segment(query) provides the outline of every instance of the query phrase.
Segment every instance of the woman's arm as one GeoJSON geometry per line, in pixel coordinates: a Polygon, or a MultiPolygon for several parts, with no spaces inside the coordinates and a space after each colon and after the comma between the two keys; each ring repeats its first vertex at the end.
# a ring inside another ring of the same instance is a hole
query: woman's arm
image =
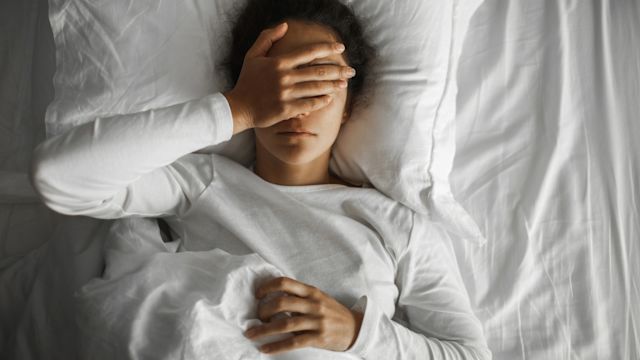
{"type": "Polygon", "coordinates": [[[391,319],[379,309],[371,297],[362,296],[351,309],[365,312],[360,331],[354,344],[346,351],[368,359],[473,359],[484,360],[491,359],[492,355],[488,348],[481,324],[472,311],[468,296],[456,266],[455,259],[442,240],[447,236],[442,229],[430,223],[421,214],[414,214],[414,223],[408,247],[398,258],[398,265],[396,282],[400,290],[397,306],[397,310],[405,313],[409,323],[407,328],[391,319]]]}
{"type": "Polygon", "coordinates": [[[186,209],[210,183],[212,174],[211,156],[191,153],[198,150],[230,139],[235,128],[229,103],[222,94],[216,93],[203,98],[163,108],[136,113],[103,118],[72,128],[67,132],[46,140],[36,148],[32,162],[31,181],[47,206],[60,213],[71,215],[84,215],[99,218],[116,218],[136,215],[145,216],[175,215],[186,209]]]}
{"type": "Polygon", "coordinates": [[[301,113],[314,111],[324,107],[330,102],[331,94],[340,89],[338,79],[350,77],[345,66],[327,65],[320,69],[296,68],[315,59],[344,51],[333,43],[312,44],[291,53],[272,58],[265,55],[274,43],[283,37],[288,27],[282,26],[264,30],[246,54],[238,81],[232,90],[224,94],[217,93],[201,99],[160,109],[101,119],[73,128],[69,132],[47,140],[36,148],[32,162],[31,182],[46,204],[58,212],[71,215],[84,215],[100,218],[116,218],[134,215],[148,216],[175,215],[186,210],[212,180],[210,156],[190,154],[195,151],[230,139],[233,134],[255,127],[267,127],[301,113]]]}

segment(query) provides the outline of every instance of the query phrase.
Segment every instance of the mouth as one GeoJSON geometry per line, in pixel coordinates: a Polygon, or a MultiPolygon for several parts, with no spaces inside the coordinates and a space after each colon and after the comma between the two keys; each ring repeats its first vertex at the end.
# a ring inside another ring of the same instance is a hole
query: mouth
{"type": "Polygon", "coordinates": [[[294,131],[287,131],[279,132],[276,134],[287,136],[315,136],[317,135],[309,131],[303,130],[296,130],[294,131]]]}

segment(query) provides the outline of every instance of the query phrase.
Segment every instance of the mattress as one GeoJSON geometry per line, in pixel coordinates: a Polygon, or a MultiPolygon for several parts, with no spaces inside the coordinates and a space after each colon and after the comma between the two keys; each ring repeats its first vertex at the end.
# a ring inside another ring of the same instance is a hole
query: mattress
{"type": "MultiPolygon", "coordinates": [[[[582,0],[512,1],[486,0],[473,18],[460,61],[456,158],[451,178],[455,196],[472,215],[489,240],[483,248],[457,241],[453,244],[472,303],[483,325],[495,359],[640,359],[640,249],[640,144],[635,140],[640,133],[640,7],[635,0],[582,0]]],[[[102,242],[111,222],[55,214],[40,204],[26,177],[33,147],[44,138],[44,110],[53,97],[51,81],[55,64],[46,0],[0,2],[0,181],[0,359],[19,352],[22,358],[74,358],[73,292],[102,270],[102,242]]]]}

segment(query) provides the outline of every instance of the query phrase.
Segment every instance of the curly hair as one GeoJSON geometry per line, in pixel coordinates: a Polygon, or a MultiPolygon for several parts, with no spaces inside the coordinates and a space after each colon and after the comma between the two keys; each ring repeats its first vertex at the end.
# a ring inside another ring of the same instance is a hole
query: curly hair
{"type": "Polygon", "coordinates": [[[328,27],[335,31],[346,48],[344,55],[348,65],[356,69],[356,76],[348,80],[349,103],[347,104],[349,109],[363,100],[363,92],[373,62],[378,54],[375,49],[366,39],[360,21],[355,15],[352,9],[338,0],[248,0],[246,6],[241,9],[231,32],[231,46],[230,51],[222,64],[227,73],[228,80],[233,84],[237,83],[243,64],[245,55],[254,43],[262,30],[272,27],[288,19],[310,22],[328,27]]]}

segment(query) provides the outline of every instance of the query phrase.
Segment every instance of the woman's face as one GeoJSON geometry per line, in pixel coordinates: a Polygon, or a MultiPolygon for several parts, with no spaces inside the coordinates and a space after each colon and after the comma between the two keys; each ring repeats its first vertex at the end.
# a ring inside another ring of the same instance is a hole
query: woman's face
{"type": "MultiPolygon", "coordinates": [[[[348,114],[345,113],[348,87],[334,92],[332,103],[316,111],[301,114],[294,118],[287,119],[267,128],[255,128],[256,142],[257,151],[266,151],[283,162],[293,165],[297,165],[307,163],[330,151],[337,137],[342,123],[348,119],[348,114]],[[309,131],[315,135],[289,136],[281,132],[303,129],[309,131]]],[[[284,37],[275,43],[266,55],[271,57],[289,53],[303,46],[320,42],[335,42],[340,40],[331,28],[312,23],[293,20],[288,20],[288,29],[284,37]]],[[[344,58],[343,53],[317,59],[300,67],[322,64],[335,64],[343,66],[348,65],[344,58]]]]}

